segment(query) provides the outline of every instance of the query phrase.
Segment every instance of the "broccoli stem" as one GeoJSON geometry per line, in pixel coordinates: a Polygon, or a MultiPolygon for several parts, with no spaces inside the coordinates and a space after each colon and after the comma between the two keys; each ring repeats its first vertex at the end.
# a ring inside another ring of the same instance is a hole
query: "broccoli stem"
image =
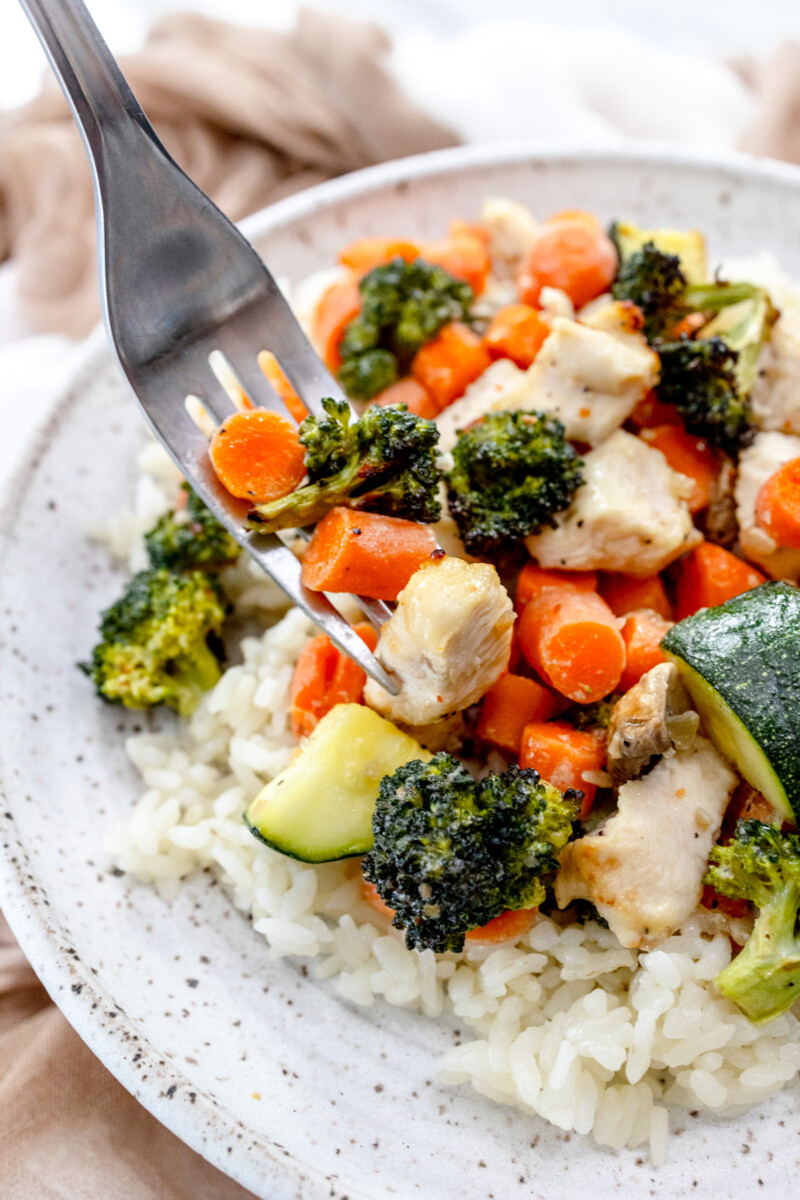
{"type": "Polygon", "coordinates": [[[196,709],[204,692],[214,687],[221,677],[221,669],[219,661],[207,643],[203,643],[193,653],[191,658],[182,657],[176,660],[175,667],[176,693],[177,701],[175,706],[180,716],[190,716],[196,709]]]}
{"type": "Polygon", "coordinates": [[[789,885],[771,898],[768,905],[760,910],[753,932],[743,950],[716,978],[716,983],[721,992],[736,1004],[754,1024],[763,1024],[772,1020],[790,1008],[800,996],[800,946],[793,936],[800,899],[800,885],[789,885]]]}

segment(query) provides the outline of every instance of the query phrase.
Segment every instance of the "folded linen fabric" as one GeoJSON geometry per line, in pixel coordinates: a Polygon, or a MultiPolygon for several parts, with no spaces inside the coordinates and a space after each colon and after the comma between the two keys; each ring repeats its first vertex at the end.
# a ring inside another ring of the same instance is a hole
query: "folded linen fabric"
{"type": "MultiPolygon", "coordinates": [[[[156,23],[141,52],[120,63],[134,91],[172,156],[235,221],[274,200],[329,177],[378,162],[456,144],[455,136],[409,100],[384,66],[391,44],[379,26],[352,22],[331,14],[301,9],[295,28],[288,32],[240,27],[196,14],[172,14],[156,23]]],[[[84,335],[100,317],[94,246],[93,202],[88,164],[69,110],[53,79],[48,80],[38,98],[20,110],[0,116],[0,260],[13,255],[18,267],[19,297],[27,318],[39,329],[84,335]]]]}

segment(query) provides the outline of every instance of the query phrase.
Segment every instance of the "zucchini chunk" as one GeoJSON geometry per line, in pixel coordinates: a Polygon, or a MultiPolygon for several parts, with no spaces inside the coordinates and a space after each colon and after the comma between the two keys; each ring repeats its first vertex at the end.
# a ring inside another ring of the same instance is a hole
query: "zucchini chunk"
{"type": "Polygon", "coordinates": [[[684,275],[688,283],[703,283],[709,280],[705,241],[703,236],[698,230],[685,230],[663,229],[650,230],[642,229],[632,223],[616,222],[613,228],[613,236],[622,259],[626,260],[648,242],[652,242],[661,252],[678,256],[684,275]]]}
{"type": "Polygon", "coordinates": [[[712,740],[751,785],[760,791],[786,820],[796,824],[800,816],[800,590],[785,582],[768,582],[723,604],[703,610],[673,626],[661,643],[666,656],[675,664],[712,740]]]}
{"type": "Polygon", "coordinates": [[[288,856],[313,864],[366,853],[373,845],[372,817],[382,778],[415,758],[427,762],[432,756],[413,739],[369,708],[359,704],[336,705],[319,723],[288,767],[262,789],[243,816],[255,837],[288,856]]]}

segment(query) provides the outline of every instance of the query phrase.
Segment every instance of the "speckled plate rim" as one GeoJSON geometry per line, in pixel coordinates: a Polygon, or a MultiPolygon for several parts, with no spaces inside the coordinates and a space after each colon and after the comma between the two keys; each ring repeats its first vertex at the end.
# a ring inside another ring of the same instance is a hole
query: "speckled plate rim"
{"type": "MultiPolygon", "coordinates": [[[[187,1077],[164,1063],[157,1048],[149,1043],[112,995],[99,986],[90,964],[80,961],[49,907],[45,886],[32,878],[26,851],[11,814],[0,813],[0,902],[10,927],[48,993],[83,1041],[127,1090],[167,1128],[229,1177],[263,1197],[268,1184],[270,1200],[288,1200],[301,1194],[305,1200],[330,1197],[330,1184],[323,1173],[280,1153],[267,1138],[246,1127],[210,1097],[199,1091],[193,1104],[173,1100],[186,1094],[187,1077]],[[244,1131],[264,1155],[259,1163],[244,1155],[229,1156],[228,1147],[244,1131]],[[146,1087],[134,1070],[127,1053],[133,1040],[149,1069],[146,1087]],[[115,1010],[118,1019],[102,1026],[90,1017],[99,1005],[115,1010]]],[[[609,166],[639,163],[691,172],[726,171],[733,177],[749,176],[784,185],[800,199],[800,168],[743,154],[718,155],[646,144],[610,149],[575,147],[553,150],[526,141],[461,147],[383,164],[319,185],[248,217],[240,227],[250,240],[257,241],[284,224],[355,197],[393,187],[403,189],[416,180],[453,175],[467,169],[524,163],[609,166]]],[[[32,462],[37,461],[58,435],[61,421],[82,385],[107,365],[111,351],[100,327],[86,341],[62,389],[18,452],[16,463],[0,489],[0,561],[23,500],[32,462]]],[[[5,808],[4,760],[0,743],[0,807],[5,808]]]]}

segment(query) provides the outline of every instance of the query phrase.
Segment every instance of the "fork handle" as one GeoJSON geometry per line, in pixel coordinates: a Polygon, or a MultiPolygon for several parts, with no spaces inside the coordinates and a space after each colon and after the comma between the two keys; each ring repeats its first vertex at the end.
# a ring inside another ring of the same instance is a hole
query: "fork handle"
{"type": "Polygon", "coordinates": [[[133,120],[148,137],[160,145],[152,128],[111,54],[83,0],[20,0],[21,5],[34,28],[69,103],[86,145],[90,160],[99,165],[102,159],[108,134],[121,118],[125,122],[133,120]]]}

